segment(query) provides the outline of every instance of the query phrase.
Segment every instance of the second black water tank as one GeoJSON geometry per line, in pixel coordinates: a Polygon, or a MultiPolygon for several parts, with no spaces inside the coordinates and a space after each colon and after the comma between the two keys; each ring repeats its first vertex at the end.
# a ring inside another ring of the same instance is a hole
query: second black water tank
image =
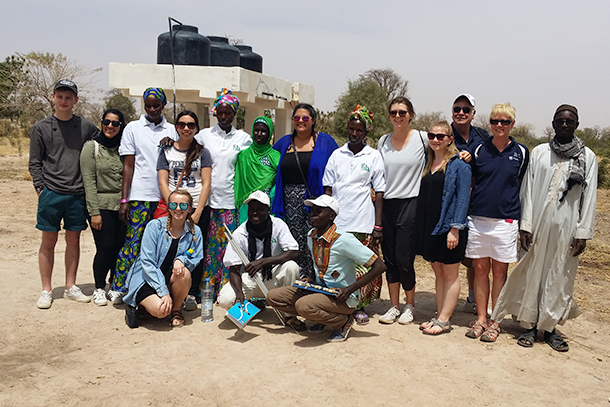
{"type": "Polygon", "coordinates": [[[238,48],[229,44],[228,38],[216,36],[210,36],[206,37],[211,41],[211,55],[210,66],[222,66],[231,67],[240,65],[240,52],[238,48]]]}
{"type": "Polygon", "coordinates": [[[240,52],[240,67],[257,72],[262,73],[263,69],[263,57],[260,55],[252,51],[252,47],[247,45],[236,45],[240,52]]]}
{"type": "MultiPolygon", "coordinates": [[[[174,39],[174,63],[177,65],[191,65],[206,66],[210,65],[211,55],[211,41],[204,36],[198,33],[197,27],[186,25],[176,25],[172,27],[174,39]]],[[[157,64],[171,64],[171,46],[170,33],[166,32],[158,36],[157,64]]]]}

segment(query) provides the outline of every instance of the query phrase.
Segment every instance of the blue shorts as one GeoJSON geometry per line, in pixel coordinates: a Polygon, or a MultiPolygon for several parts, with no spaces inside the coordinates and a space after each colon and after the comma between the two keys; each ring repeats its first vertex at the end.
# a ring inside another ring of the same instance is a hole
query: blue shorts
{"type": "Polygon", "coordinates": [[[87,213],[85,199],[85,195],[70,195],[57,193],[45,187],[39,196],[36,228],[42,231],[53,232],[59,232],[61,225],[61,221],[63,218],[64,229],[70,231],[81,231],[87,229],[87,213]]]}

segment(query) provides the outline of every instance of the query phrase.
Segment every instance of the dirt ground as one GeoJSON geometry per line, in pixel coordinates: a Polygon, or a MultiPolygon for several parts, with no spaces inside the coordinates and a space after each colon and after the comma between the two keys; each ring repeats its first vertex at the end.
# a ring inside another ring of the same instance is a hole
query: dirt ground
{"type": "MultiPolygon", "coordinates": [[[[368,326],[356,326],[345,343],[326,343],[328,332],[295,334],[278,325],[274,312],[267,310],[243,331],[238,331],[219,307],[215,307],[215,321],[202,324],[196,312],[186,313],[186,326],[171,330],[167,321],[145,320],[139,329],[131,330],[124,323],[124,308],[75,303],[64,299],[63,235],[57,247],[52,307],[47,311],[35,308],[41,287],[36,258],[41,234],[35,228],[37,197],[27,177],[27,157],[0,157],[0,297],[4,309],[0,331],[0,406],[64,405],[69,406],[158,406],[181,405],[287,406],[422,405],[512,406],[524,404],[550,406],[608,405],[610,400],[610,330],[606,324],[610,321],[610,251],[608,243],[610,212],[608,191],[599,191],[596,236],[581,259],[575,296],[584,313],[559,329],[571,345],[568,353],[558,353],[540,341],[530,350],[515,344],[520,328],[508,318],[502,324],[503,332],[493,345],[464,337],[471,316],[462,311],[464,294],[452,319],[454,329],[450,334],[432,337],[422,335],[417,325],[433,316],[435,308],[433,272],[422,260],[417,262],[417,284],[415,324],[381,326],[376,319],[390,306],[385,286],[381,298],[368,310],[373,319],[368,326]]],[[[94,288],[91,266],[95,248],[90,230],[82,234],[82,252],[77,283],[88,296],[94,288]]],[[[466,282],[462,273],[463,293],[466,282]]]]}

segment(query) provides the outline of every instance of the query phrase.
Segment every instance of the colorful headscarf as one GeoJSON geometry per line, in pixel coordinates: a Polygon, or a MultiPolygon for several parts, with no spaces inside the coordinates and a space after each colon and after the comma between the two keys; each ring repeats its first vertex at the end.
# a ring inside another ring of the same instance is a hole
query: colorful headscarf
{"type": "Polygon", "coordinates": [[[226,104],[230,106],[233,110],[236,113],[239,108],[239,99],[231,93],[232,91],[226,88],[222,88],[221,93],[217,98],[214,103],[213,109],[212,107],[211,112],[215,117],[216,113],[216,108],[220,105],[226,104]]]}
{"type": "Polygon", "coordinates": [[[162,88],[161,88],[150,87],[145,90],[143,95],[144,99],[145,99],[149,97],[154,97],[160,100],[163,105],[167,104],[167,99],[165,94],[162,88]]]}
{"type": "Polygon", "coordinates": [[[348,118],[348,126],[350,121],[356,119],[361,121],[365,123],[366,130],[369,132],[373,129],[373,113],[369,111],[366,107],[358,104],[355,109],[348,118]]]}
{"type": "Polygon", "coordinates": [[[259,116],[254,120],[252,130],[255,124],[262,123],[268,127],[269,131],[269,137],[265,143],[261,145],[254,142],[245,150],[239,153],[236,164],[234,183],[235,199],[236,207],[239,208],[250,194],[257,190],[263,190],[271,189],[275,184],[276,175],[281,155],[279,151],[274,150],[269,142],[272,138],[273,130],[273,122],[267,117],[259,116]]]}

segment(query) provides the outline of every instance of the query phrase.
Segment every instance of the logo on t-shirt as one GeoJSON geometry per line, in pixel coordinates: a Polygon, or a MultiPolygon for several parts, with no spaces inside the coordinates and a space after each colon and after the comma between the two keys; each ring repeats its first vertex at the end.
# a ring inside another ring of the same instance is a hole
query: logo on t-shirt
{"type": "Polygon", "coordinates": [[[235,144],[233,146],[234,150],[239,151],[240,151],[240,149],[239,145],[235,144]]]}
{"type": "Polygon", "coordinates": [[[331,277],[336,280],[337,279],[340,277],[340,273],[336,270],[335,270],[331,273],[331,277]]]}
{"type": "Polygon", "coordinates": [[[276,239],[272,237],[271,239],[271,243],[277,243],[277,240],[276,239]]]}
{"type": "Polygon", "coordinates": [[[362,163],[361,166],[361,170],[363,171],[370,172],[370,169],[368,165],[364,163],[362,163]]]}

